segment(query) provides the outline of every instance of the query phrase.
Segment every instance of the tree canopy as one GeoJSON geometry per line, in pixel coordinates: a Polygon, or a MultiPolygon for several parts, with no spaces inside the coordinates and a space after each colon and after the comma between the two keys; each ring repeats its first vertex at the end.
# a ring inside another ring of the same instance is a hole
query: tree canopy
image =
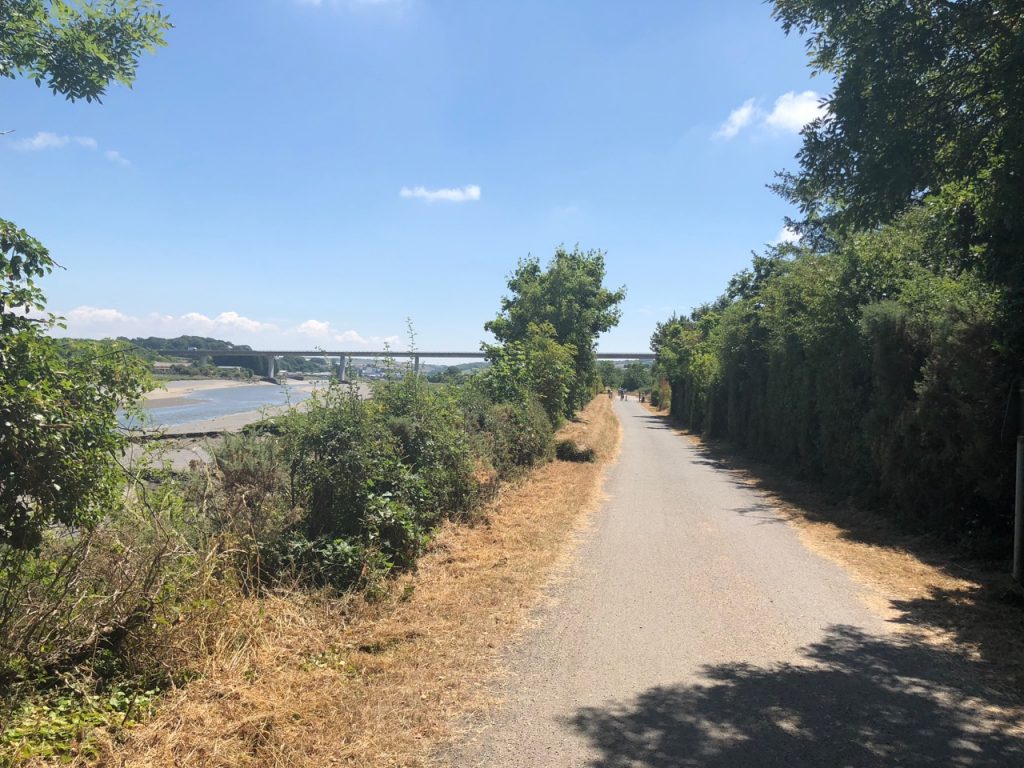
{"type": "Polygon", "coordinates": [[[621,313],[619,306],[625,296],[625,287],[611,290],[604,286],[605,270],[604,253],[598,250],[582,251],[577,245],[571,252],[560,246],[546,268],[542,268],[539,259],[532,257],[522,260],[508,280],[509,296],[503,297],[499,316],[484,325],[500,342],[525,342],[536,337],[536,326],[550,324],[555,342],[573,347],[575,372],[566,401],[567,416],[582,406],[589,398],[596,380],[595,344],[599,335],[618,324],[621,313]]]}
{"type": "Polygon", "coordinates": [[[134,82],[139,56],[165,44],[164,34],[171,26],[169,18],[160,11],[161,5],[153,0],[104,0],[76,5],[62,0],[0,0],[0,75],[10,78],[26,76],[40,86],[45,82],[52,92],[73,100],[98,101],[112,81],[127,86],[134,82]]]}
{"type": "MultiPolygon", "coordinates": [[[[47,334],[60,320],[45,313],[45,296],[36,281],[57,266],[45,246],[14,224],[0,218],[0,543],[19,548],[35,547],[46,527],[52,523],[89,524],[117,497],[121,481],[117,465],[125,441],[117,430],[117,409],[137,401],[146,388],[145,366],[139,358],[103,344],[60,344],[47,334]]],[[[58,0],[0,0],[0,76],[26,76],[73,101],[97,101],[112,81],[129,86],[134,79],[139,55],[163,44],[163,34],[171,25],[152,0],[106,0],[74,6],[58,0]]]]}
{"type": "Polygon", "coordinates": [[[774,0],[774,15],[786,31],[805,35],[813,71],[835,79],[834,90],[826,100],[827,113],[805,128],[798,175],[784,175],[777,189],[803,209],[805,228],[823,222],[835,230],[851,231],[883,224],[928,195],[941,197],[959,225],[959,234],[965,245],[979,244],[993,276],[1021,281],[1020,250],[1024,235],[1024,97],[1024,4],[1018,0],[930,0],[922,3],[903,0],[774,0]]]}

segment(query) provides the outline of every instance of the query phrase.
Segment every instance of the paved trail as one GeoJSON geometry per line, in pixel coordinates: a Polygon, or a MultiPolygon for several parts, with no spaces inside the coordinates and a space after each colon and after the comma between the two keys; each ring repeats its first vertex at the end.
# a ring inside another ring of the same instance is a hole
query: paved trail
{"type": "Polygon", "coordinates": [[[577,565],[553,592],[554,604],[542,610],[538,625],[514,653],[503,705],[488,728],[448,758],[456,766],[578,766],[667,768],[671,766],[1024,766],[1024,747],[994,715],[981,715],[983,706],[1005,703],[974,681],[954,658],[901,637],[858,598],[858,588],[840,568],[804,548],[791,528],[755,493],[635,403],[615,403],[624,429],[621,457],[608,473],[606,502],[581,542],[577,565]]]}

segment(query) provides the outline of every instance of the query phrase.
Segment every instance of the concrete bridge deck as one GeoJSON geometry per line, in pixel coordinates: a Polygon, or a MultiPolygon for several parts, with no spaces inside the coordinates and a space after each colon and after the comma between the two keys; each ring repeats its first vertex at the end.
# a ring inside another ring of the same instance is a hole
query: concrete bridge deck
{"type": "MultiPolygon", "coordinates": [[[[414,369],[418,372],[421,359],[485,359],[485,353],[481,351],[455,351],[385,350],[381,351],[367,350],[250,350],[233,349],[228,350],[192,349],[179,351],[167,352],[176,356],[194,359],[205,357],[263,357],[266,376],[272,377],[274,373],[274,361],[279,357],[331,357],[339,359],[339,371],[344,372],[347,361],[354,358],[411,358],[414,363],[414,369]]],[[[654,360],[656,356],[650,352],[635,353],[629,352],[597,352],[596,357],[600,360],[654,360]]]]}

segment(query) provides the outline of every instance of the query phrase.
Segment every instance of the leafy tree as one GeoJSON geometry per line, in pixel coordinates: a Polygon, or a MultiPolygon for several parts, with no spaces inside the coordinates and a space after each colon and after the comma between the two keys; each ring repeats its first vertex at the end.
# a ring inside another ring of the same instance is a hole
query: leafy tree
{"type": "Polygon", "coordinates": [[[141,338],[123,339],[135,346],[160,352],[170,353],[192,349],[227,350],[248,350],[252,348],[247,345],[237,345],[230,342],[208,337],[183,335],[173,338],[151,337],[141,338]]]}
{"type": "Polygon", "coordinates": [[[119,485],[116,462],[124,439],[117,434],[116,410],[137,400],[146,389],[146,363],[126,346],[84,342],[62,343],[44,334],[59,322],[51,315],[41,315],[45,299],[35,280],[52,270],[53,259],[40,243],[9,222],[0,221],[0,472],[0,542],[20,548],[35,546],[44,527],[52,522],[77,523],[94,521],[103,507],[115,499],[119,485]]]}
{"type": "Polygon", "coordinates": [[[588,401],[597,379],[595,344],[599,335],[617,324],[621,314],[618,306],[625,297],[625,288],[610,290],[604,287],[605,268],[604,255],[601,251],[582,251],[576,246],[571,252],[559,247],[545,269],[535,257],[522,260],[507,282],[512,295],[503,297],[499,316],[484,325],[502,343],[525,341],[531,337],[531,325],[550,324],[555,342],[574,347],[574,374],[562,414],[569,416],[588,401]]]}
{"type": "Polygon", "coordinates": [[[805,129],[799,174],[784,177],[779,191],[801,206],[811,227],[823,223],[844,232],[873,226],[891,219],[927,195],[940,195],[959,226],[963,244],[982,243],[993,274],[1017,283],[1024,277],[1020,255],[1024,237],[1024,125],[1019,117],[1024,110],[1024,18],[1020,0],[933,0],[925,3],[900,0],[774,0],[774,15],[786,31],[806,35],[813,71],[835,78],[835,89],[826,101],[828,112],[805,129]]]}
{"type": "Polygon", "coordinates": [[[650,386],[652,382],[652,377],[650,367],[642,362],[638,361],[633,361],[627,365],[624,372],[622,385],[625,389],[630,391],[642,389],[650,386]]]}
{"type": "Polygon", "coordinates": [[[602,360],[597,362],[597,369],[601,384],[607,388],[617,389],[622,386],[624,372],[616,366],[614,362],[609,360],[602,360]]]}
{"type": "Polygon", "coordinates": [[[568,403],[575,372],[576,349],[572,345],[561,344],[556,340],[554,329],[550,323],[531,323],[527,328],[527,337],[523,340],[511,341],[503,345],[485,345],[484,349],[492,366],[481,374],[485,386],[495,401],[516,403],[525,406],[531,399],[536,398],[553,424],[557,424],[569,409],[568,403]]]}
{"type": "MultiPolygon", "coordinates": [[[[84,524],[93,521],[117,496],[120,478],[117,466],[124,440],[117,432],[116,408],[133,404],[145,390],[144,362],[108,345],[66,345],[46,335],[59,321],[44,313],[45,297],[35,282],[52,270],[56,264],[44,246],[13,223],[0,219],[0,543],[22,549],[34,546],[49,523],[84,524]]],[[[76,7],[56,0],[0,0],[0,76],[25,75],[72,100],[98,100],[112,80],[128,85],[133,81],[138,55],[161,44],[169,22],[150,0],[113,0],[76,7]]]]}
{"type": "Polygon", "coordinates": [[[455,366],[450,366],[433,371],[425,377],[429,382],[436,383],[456,384],[467,378],[468,374],[455,366]]]}
{"type": "Polygon", "coordinates": [[[147,389],[146,364],[129,350],[113,349],[101,343],[82,343],[71,349],[31,330],[0,337],[0,539],[0,543],[26,549],[35,545],[46,526],[54,522],[70,524],[91,524],[120,497],[121,477],[117,463],[125,440],[117,431],[116,409],[136,402],[147,389]]]}
{"type": "Polygon", "coordinates": [[[163,34],[171,27],[169,19],[160,11],[161,5],[153,0],[105,0],[75,6],[62,0],[0,0],[0,75],[10,78],[26,76],[40,86],[44,81],[52,92],[73,100],[99,101],[112,81],[128,86],[134,81],[139,56],[164,44],[163,34]]]}

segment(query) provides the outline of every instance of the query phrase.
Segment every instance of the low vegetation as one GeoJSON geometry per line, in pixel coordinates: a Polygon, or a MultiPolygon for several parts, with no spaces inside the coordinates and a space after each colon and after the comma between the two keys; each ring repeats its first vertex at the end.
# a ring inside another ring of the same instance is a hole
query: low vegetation
{"type": "MultiPolygon", "coordinates": [[[[140,357],[104,347],[61,344],[44,334],[49,326],[10,318],[0,353],[19,365],[0,372],[5,438],[8,465],[16,470],[0,483],[0,715],[0,760],[95,760],[128,727],[149,715],[163,691],[185,684],[258,641],[261,612],[279,606],[286,592],[289,606],[327,605],[327,610],[353,610],[354,600],[376,603],[392,597],[394,576],[412,571],[443,525],[478,520],[504,484],[556,456],[555,430],[573,413],[568,399],[586,383],[593,395],[592,369],[577,369],[580,348],[563,343],[553,325],[543,317],[527,325],[525,338],[487,347],[491,365],[453,383],[432,384],[408,368],[391,370],[369,399],[338,383],[317,392],[299,409],[223,440],[212,449],[213,462],[177,476],[152,461],[121,467],[125,435],[117,429],[116,409],[133,407],[149,383],[140,357]]],[[[31,275],[45,271],[49,254],[22,232],[10,232],[7,238],[32,258],[31,275]]],[[[595,446],[560,442],[558,455],[573,462],[594,463],[595,446]]],[[[578,254],[553,261],[562,270],[575,258],[598,283],[604,277],[599,256],[578,254]]],[[[590,331],[586,350],[592,357],[597,330],[590,331]]],[[[335,649],[322,662],[333,669],[335,649]]]]}
{"type": "Polygon", "coordinates": [[[197,677],[192,683],[165,696],[151,720],[112,739],[109,732],[95,730],[93,743],[102,764],[129,766],[319,766],[333,763],[371,768],[432,765],[431,755],[440,744],[474,722],[472,716],[492,704],[487,684],[495,679],[497,650],[521,627],[543,584],[565,559],[566,547],[584,514],[599,502],[603,468],[616,452],[619,428],[607,398],[599,398],[558,432],[559,438],[593,451],[597,460],[588,463],[548,462],[517,481],[505,485],[474,511],[472,526],[448,519],[437,527],[416,567],[380,583],[369,602],[362,593],[287,588],[283,585],[261,596],[233,595],[229,618],[211,627],[207,642],[210,652],[195,658],[197,677]]]}

